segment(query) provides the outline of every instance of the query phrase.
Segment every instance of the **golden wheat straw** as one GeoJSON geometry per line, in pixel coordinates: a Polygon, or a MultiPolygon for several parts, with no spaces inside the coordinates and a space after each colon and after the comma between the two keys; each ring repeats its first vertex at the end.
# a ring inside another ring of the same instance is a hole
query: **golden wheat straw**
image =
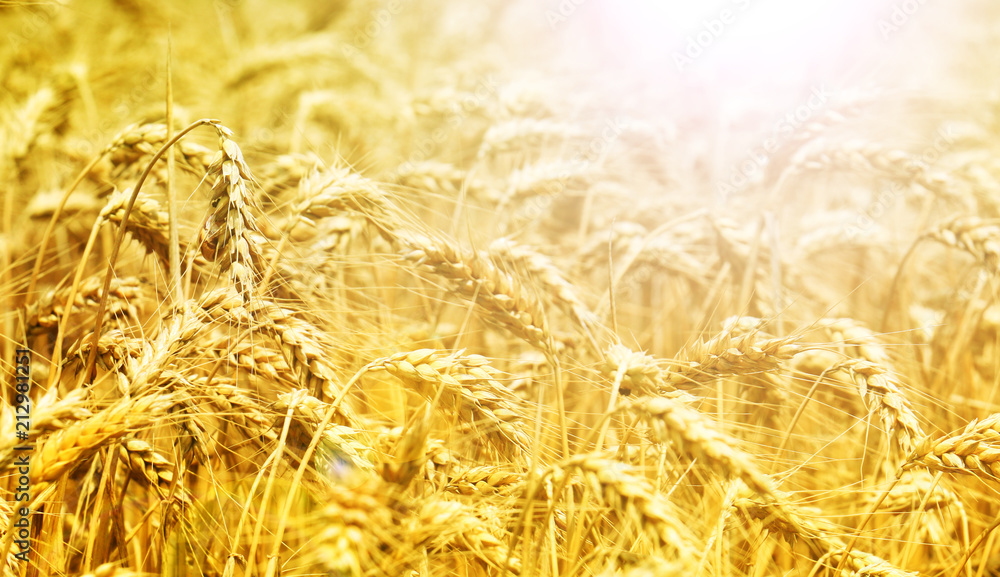
{"type": "Polygon", "coordinates": [[[736,499],[734,506],[745,518],[761,521],[765,528],[791,540],[804,539],[814,556],[818,557],[814,571],[820,566],[825,566],[831,569],[843,563],[846,575],[859,577],[863,575],[883,577],[913,577],[918,574],[899,569],[887,561],[869,553],[852,549],[844,560],[844,542],[834,533],[834,528],[825,523],[813,521],[800,510],[786,503],[779,506],[773,503],[763,504],[746,498],[736,499]]]}
{"type": "Polygon", "coordinates": [[[643,352],[636,352],[620,344],[616,344],[609,347],[604,356],[604,361],[599,367],[600,372],[611,382],[618,382],[619,392],[626,397],[633,394],[640,396],[668,396],[681,400],[687,400],[683,393],[677,390],[667,379],[668,375],[666,371],[659,366],[655,358],[643,352]]]}
{"type": "MultiPolygon", "coordinates": [[[[140,159],[144,156],[153,156],[168,140],[168,130],[165,124],[137,124],[124,128],[115,139],[105,147],[104,152],[109,154],[113,164],[128,166],[138,164],[140,159]]],[[[200,176],[207,172],[213,159],[214,154],[211,150],[196,143],[181,141],[176,146],[180,162],[179,166],[200,176]]]]}
{"type": "Polygon", "coordinates": [[[430,272],[449,280],[457,293],[481,306],[489,319],[540,350],[551,353],[552,346],[543,307],[518,277],[499,269],[484,255],[478,252],[465,251],[447,241],[417,233],[401,235],[401,246],[406,247],[405,260],[420,269],[430,272]]]}
{"type": "MultiPolygon", "coordinates": [[[[329,424],[324,432],[324,441],[316,452],[317,470],[332,472],[336,477],[342,473],[338,470],[345,466],[366,473],[374,473],[376,454],[364,431],[341,425],[329,424]]],[[[289,432],[289,446],[305,447],[314,435],[316,426],[320,423],[330,405],[306,394],[293,407],[293,417],[300,429],[289,432]]],[[[278,399],[272,408],[277,414],[284,414],[290,406],[290,399],[293,393],[278,394],[278,399]]],[[[284,419],[279,417],[272,423],[272,428],[278,431],[282,428],[284,419]]]]}
{"type": "Polygon", "coordinates": [[[487,202],[496,202],[499,198],[494,190],[484,182],[475,178],[469,173],[451,164],[438,161],[429,160],[419,162],[403,164],[393,172],[395,183],[403,187],[417,191],[439,194],[449,198],[457,198],[464,193],[470,199],[487,202]]]}
{"type": "Polygon", "coordinates": [[[549,299],[557,306],[566,310],[580,325],[584,331],[597,331],[599,324],[597,316],[584,301],[578,290],[555,265],[550,258],[531,249],[507,239],[499,239],[491,244],[488,251],[492,259],[498,264],[515,271],[541,285],[540,294],[549,299]]]}
{"type": "MultiPolygon", "coordinates": [[[[169,220],[167,212],[161,208],[159,202],[148,196],[141,194],[134,205],[125,230],[150,253],[156,256],[165,270],[169,270],[168,250],[169,246],[169,220]]],[[[100,215],[102,219],[120,224],[124,216],[125,210],[133,191],[131,188],[118,191],[112,194],[100,215]]]]}
{"type": "Polygon", "coordinates": [[[0,168],[7,170],[7,162],[14,164],[24,159],[40,134],[47,128],[47,124],[44,120],[45,115],[53,111],[54,107],[60,103],[55,92],[51,87],[43,86],[31,94],[20,107],[6,112],[0,124],[1,129],[0,136],[0,168]]]}
{"type": "MultiPolygon", "coordinates": [[[[14,432],[30,403],[32,554],[27,564],[15,562],[17,436],[0,439],[0,466],[9,476],[0,504],[2,575],[283,575],[696,577],[986,575],[997,573],[996,500],[986,491],[1000,479],[1000,416],[990,397],[1000,376],[1000,312],[993,284],[1000,266],[995,111],[986,82],[958,67],[938,80],[950,93],[927,96],[893,87],[916,63],[897,61],[878,92],[811,85],[800,94],[764,94],[713,81],[710,61],[677,84],[608,68],[629,58],[627,45],[611,57],[594,48],[608,21],[586,6],[570,15],[513,2],[468,6],[447,0],[430,11],[376,2],[307,3],[284,11],[234,1],[178,4],[171,33],[160,26],[171,10],[152,3],[94,2],[86,16],[67,3],[2,2],[0,129],[2,335],[8,376],[31,367],[29,400],[9,379],[0,408],[0,428],[14,432]],[[984,274],[948,276],[962,266],[909,259],[922,245],[930,255],[964,259],[984,274]],[[862,418],[887,432],[888,459],[878,459],[862,418]],[[168,67],[165,124],[162,32],[181,67],[168,67]],[[898,332],[880,335],[867,327],[898,311],[898,332]],[[199,110],[227,119],[170,129],[199,110]],[[219,146],[204,147],[192,129],[214,125],[219,146]],[[928,436],[923,429],[959,420],[965,430],[928,436]]],[[[933,57],[962,63],[989,51],[994,14],[977,9],[924,22],[966,34],[933,57]]],[[[893,35],[904,54],[911,35],[893,35]]]]}
{"type": "Polygon", "coordinates": [[[103,563],[91,572],[86,573],[81,575],[81,577],[142,577],[146,574],[140,572],[136,572],[129,569],[122,568],[117,563],[103,563]]]}
{"type": "Polygon", "coordinates": [[[440,403],[457,411],[457,431],[482,437],[490,447],[504,455],[516,455],[530,451],[531,439],[527,422],[529,411],[527,404],[508,391],[497,379],[497,373],[483,356],[424,349],[405,353],[401,353],[370,363],[370,370],[385,370],[412,387],[429,401],[443,393],[440,403]]]}
{"type": "Polygon", "coordinates": [[[516,490],[524,478],[521,473],[507,470],[501,467],[493,466],[478,466],[460,472],[447,479],[446,491],[452,492],[468,496],[510,495],[516,490]]]}
{"type": "Polygon", "coordinates": [[[506,152],[531,150],[549,142],[565,140],[579,140],[586,136],[586,132],[576,124],[544,119],[532,119],[515,119],[492,125],[483,136],[478,153],[478,157],[487,158],[506,152]]]}
{"type": "MultiPolygon", "coordinates": [[[[118,445],[119,457],[119,462],[123,464],[134,478],[152,487],[161,498],[167,498],[174,483],[176,468],[172,462],[157,451],[146,441],[136,438],[126,438],[118,445]]],[[[180,500],[186,502],[190,502],[191,498],[186,489],[181,488],[178,493],[180,500]]]]}
{"type": "Polygon", "coordinates": [[[379,495],[376,485],[370,484],[363,488],[351,489],[336,487],[326,495],[326,503],[315,519],[317,530],[313,533],[315,546],[309,550],[306,560],[318,565],[335,574],[339,572],[356,575],[382,568],[389,544],[394,545],[394,514],[384,499],[384,495],[379,495]]]}
{"type": "Polygon", "coordinates": [[[560,162],[541,162],[525,166],[511,172],[506,181],[502,196],[498,202],[497,212],[510,210],[522,203],[540,202],[546,205],[551,204],[550,198],[556,195],[583,192],[594,180],[594,170],[586,163],[564,161],[560,162]],[[537,197],[543,197],[545,201],[539,201],[537,197]]]}
{"type": "Polygon", "coordinates": [[[432,555],[444,559],[455,559],[456,565],[463,567],[469,565],[469,560],[474,559],[477,563],[495,570],[508,566],[513,574],[520,574],[519,561],[515,556],[508,559],[508,550],[503,541],[491,532],[485,521],[475,514],[471,507],[460,502],[443,500],[431,500],[422,505],[404,534],[413,548],[424,548],[432,555]]]}
{"type": "Polygon", "coordinates": [[[350,172],[341,170],[315,174],[302,182],[299,201],[292,211],[301,218],[327,218],[346,211],[358,212],[373,224],[384,238],[398,247],[407,263],[449,280],[457,293],[483,307],[488,318],[541,350],[551,350],[543,309],[517,276],[501,270],[484,254],[477,251],[467,251],[442,238],[437,238],[428,231],[416,230],[401,221],[399,210],[374,183],[350,172]]]}

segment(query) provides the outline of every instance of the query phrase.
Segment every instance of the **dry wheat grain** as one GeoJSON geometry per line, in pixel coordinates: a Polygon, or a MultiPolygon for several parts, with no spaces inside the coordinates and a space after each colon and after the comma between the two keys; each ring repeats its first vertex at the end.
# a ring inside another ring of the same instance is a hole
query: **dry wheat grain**
{"type": "Polygon", "coordinates": [[[455,556],[459,566],[469,563],[466,559],[470,557],[496,570],[507,566],[512,574],[519,575],[519,560],[515,557],[509,557],[507,549],[503,541],[492,533],[483,519],[474,514],[470,507],[459,502],[442,500],[435,500],[424,503],[405,534],[408,541],[428,550],[432,554],[446,559],[455,556]]]}
{"type": "Polygon", "coordinates": [[[955,194],[952,188],[952,182],[946,173],[936,172],[916,155],[906,151],[892,148],[880,143],[856,141],[838,142],[823,149],[803,150],[792,159],[794,170],[804,170],[820,171],[834,169],[853,171],[895,181],[906,183],[915,183],[942,198],[949,198],[955,194]]]}
{"type": "Polygon", "coordinates": [[[1000,478],[1000,414],[993,414],[981,420],[972,419],[962,432],[937,438],[926,437],[919,442],[915,450],[903,464],[903,468],[922,466],[941,471],[973,474],[987,480],[996,481],[1000,478]]]}
{"type": "MultiPolygon", "coordinates": [[[[125,466],[134,478],[154,488],[160,497],[165,498],[169,495],[174,482],[177,469],[173,463],[156,450],[146,441],[136,438],[124,438],[118,446],[119,456],[119,462],[125,466]]],[[[181,503],[191,503],[191,497],[187,489],[180,485],[177,493],[177,497],[181,503]]]]}
{"type": "Polygon", "coordinates": [[[503,455],[514,456],[530,451],[531,440],[526,421],[530,412],[529,405],[514,395],[499,382],[497,373],[482,356],[424,349],[405,353],[401,353],[370,363],[370,370],[385,370],[411,386],[429,402],[441,392],[445,395],[440,399],[443,405],[458,411],[458,431],[467,434],[472,433],[483,437],[488,445],[503,455]]]}
{"type": "MultiPolygon", "coordinates": [[[[843,555],[844,543],[837,535],[836,529],[821,519],[814,520],[799,508],[786,503],[779,504],[769,503],[765,504],[744,498],[737,498],[734,505],[744,518],[761,521],[767,529],[781,535],[790,540],[803,539],[817,560],[816,565],[824,565],[832,569],[838,566],[843,555]]],[[[918,574],[899,569],[883,559],[869,553],[852,549],[844,565],[846,575],[859,577],[863,576],[880,577],[913,577],[918,574]]]]}
{"type": "Polygon", "coordinates": [[[1000,224],[992,221],[974,217],[959,217],[946,221],[926,233],[923,237],[935,240],[941,243],[964,251],[973,256],[992,273],[996,273],[1000,268],[1000,224]]]}
{"type": "Polygon", "coordinates": [[[523,479],[523,474],[496,466],[477,466],[457,473],[447,479],[446,491],[457,493],[467,496],[474,495],[480,496],[499,495],[509,495],[518,488],[523,479]]]}
{"type": "Polygon", "coordinates": [[[666,376],[666,383],[679,388],[689,388],[720,377],[768,372],[778,369],[781,363],[790,359],[803,349],[797,342],[800,338],[795,335],[779,338],[759,339],[759,333],[754,331],[741,336],[734,336],[728,330],[709,340],[696,343],[685,350],[681,359],[671,362],[674,366],[666,376]]]}
{"type": "MultiPolygon", "coordinates": [[[[169,245],[169,221],[168,214],[155,199],[145,194],[141,194],[134,204],[125,229],[150,253],[155,255],[165,270],[169,269],[168,249],[169,245]]],[[[127,205],[132,195],[132,188],[117,190],[113,193],[100,213],[101,219],[121,224],[127,205]]]]}
{"type": "MultiPolygon", "coordinates": [[[[128,166],[137,164],[142,157],[151,156],[157,152],[167,141],[167,126],[163,124],[137,124],[124,128],[113,141],[106,146],[102,152],[109,154],[113,164],[128,166]]],[[[188,170],[199,176],[204,175],[210,167],[214,154],[211,150],[196,143],[181,141],[175,146],[178,152],[179,166],[183,169],[188,170]]]]}
{"type": "Polygon", "coordinates": [[[448,163],[428,160],[419,162],[408,162],[398,167],[393,173],[395,183],[403,187],[424,193],[438,194],[450,198],[457,198],[464,193],[468,198],[482,202],[496,203],[499,198],[494,190],[485,183],[474,177],[468,172],[448,163]]]}
{"type": "Polygon", "coordinates": [[[636,512],[641,520],[638,528],[659,544],[676,550],[680,559],[694,559],[696,555],[689,528],[682,522],[682,514],[674,506],[652,487],[646,478],[630,466],[615,460],[602,458],[596,455],[583,454],[573,457],[554,470],[556,481],[562,481],[568,472],[578,472],[582,477],[583,484],[589,486],[595,495],[625,519],[636,512]]]}
{"type": "Polygon", "coordinates": [[[628,410],[637,414],[651,427],[654,436],[659,442],[672,444],[675,450],[692,460],[702,461],[724,478],[736,477],[741,479],[750,487],[762,495],[777,500],[774,483],[761,471],[752,455],[739,449],[735,439],[721,431],[705,416],[673,399],[661,397],[639,400],[627,406],[628,410]]]}
{"type": "MultiPolygon", "coordinates": [[[[106,312],[106,319],[122,318],[129,323],[138,324],[140,307],[147,298],[149,286],[136,277],[117,277],[112,279],[109,289],[109,302],[106,312]]],[[[67,287],[57,290],[50,290],[25,309],[25,324],[29,335],[40,331],[57,327],[66,309],[71,288],[67,287]]],[[[78,314],[88,309],[93,309],[97,307],[102,295],[103,277],[92,276],[83,280],[76,293],[70,314],[78,314]]]]}
{"type": "Polygon", "coordinates": [[[377,485],[371,484],[353,489],[334,487],[326,496],[326,506],[316,515],[315,522],[317,530],[313,532],[315,547],[308,551],[306,560],[316,564],[335,574],[360,575],[383,566],[388,544],[394,544],[394,513],[384,501],[384,494],[379,494],[377,485]]]}
{"type": "Polygon", "coordinates": [[[45,115],[51,112],[60,103],[55,92],[51,87],[43,86],[37,90],[19,107],[13,110],[5,110],[3,117],[0,121],[0,170],[6,171],[9,163],[14,164],[24,159],[28,154],[32,146],[48,124],[44,119],[45,115]]]}
{"type": "Polygon", "coordinates": [[[573,140],[579,140],[586,137],[587,133],[577,124],[544,119],[529,119],[515,119],[492,125],[484,135],[477,155],[480,159],[489,158],[503,153],[516,151],[522,153],[541,147],[547,144],[551,145],[554,141],[573,140]]]}
{"type": "Polygon", "coordinates": [[[915,448],[915,442],[925,436],[916,414],[910,406],[902,392],[901,383],[883,367],[865,360],[852,359],[832,367],[829,371],[843,370],[847,372],[857,386],[859,393],[871,410],[878,413],[886,429],[903,454],[909,454],[915,448]]]}
{"type": "Polygon", "coordinates": [[[137,428],[147,426],[162,416],[177,403],[177,398],[169,394],[159,395],[149,395],[134,399],[124,399],[84,420],[77,422],[50,435],[39,447],[31,462],[31,477],[36,498],[44,493],[46,487],[54,483],[63,475],[110,442],[120,438],[137,428]]]}
{"type": "Polygon", "coordinates": [[[590,332],[599,330],[599,323],[596,315],[584,301],[578,290],[555,265],[550,258],[525,246],[504,238],[493,242],[488,249],[489,256],[498,264],[517,271],[524,276],[541,285],[541,294],[548,298],[557,306],[566,310],[580,325],[584,331],[590,332]]]}
{"type": "Polygon", "coordinates": [[[215,125],[219,135],[219,151],[208,171],[208,178],[215,178],[212,187],[211,211],[199,233],[200,251],[205,258],[219,261],[223,271],[229,270],[230,281],[246,304],[255,296],[256,284],[263,271],[263,259],[260,246],[262,233],[257,221],[260,210],[256,198],[251,192],[251,187],[257,185],[238,145],[232,138],[233,132],[220,125],[215,125]]]}
{"type": "Polygon", "coordinates": [[[540,304],[518,277],[500,270],[481,253],[464,251],[449,242],[417,233],[401,235],[401,245],[407,248],[405,259],[422,270],[426,270],[451,281],[456,292],[478,304],[488,313],[486,317],[542,351],[551,352],[552,347],[544,313],[540,304]]]}

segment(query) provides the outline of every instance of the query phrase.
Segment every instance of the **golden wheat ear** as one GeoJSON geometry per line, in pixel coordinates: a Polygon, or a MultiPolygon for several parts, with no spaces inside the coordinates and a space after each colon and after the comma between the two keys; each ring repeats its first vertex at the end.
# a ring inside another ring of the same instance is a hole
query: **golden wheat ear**
{"type": "Polygon", "coordinates": [[[205,224],[200,231],[200,249],[202,254],[219,262],[223,271],[229,271],[230,281],[246,304],[257,294],[257,284],[262,276],[264,263],[260,247],[263,235],[257,222],[256,214],[260,214],[260,209],[251,188],[256,182],[231,131],[223,126],[215,125],[219,135],[219,150],[208,171],[208,177],[213,178],[211,208],[205,224]]]}

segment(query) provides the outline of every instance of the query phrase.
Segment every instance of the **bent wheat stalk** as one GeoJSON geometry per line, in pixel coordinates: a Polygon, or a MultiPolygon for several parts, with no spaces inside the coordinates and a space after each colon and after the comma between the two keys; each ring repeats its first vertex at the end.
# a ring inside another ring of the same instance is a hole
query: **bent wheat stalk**
{"type": "Polygon", "coordinates": [[[102,295],[92,336],[92,348],[80,380],[81,383],[91,381],[94,375],[96,357],[107,300],[108,291],[116,262],[123,240],[128,220],[142,186],[156,162],[165,152],[171,146],[197,127],[208,124],[221,125],[218,120],[208,119],[200,119],[179,132],[159,149],[150,161],[137,182],[122,215],[122,222],[110,255],[103,288],[101,292],[102,295]]]}

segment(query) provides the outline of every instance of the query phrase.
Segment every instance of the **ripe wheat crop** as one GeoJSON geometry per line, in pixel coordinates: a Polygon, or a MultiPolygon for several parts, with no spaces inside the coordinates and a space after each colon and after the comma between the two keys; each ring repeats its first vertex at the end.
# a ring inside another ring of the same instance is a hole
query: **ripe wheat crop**
{"type": "Polygon", "coordinates": [[[686,34],[653,3],[428,0],[300,2],[0,1],[0,532],[2,576],[417,576],[972,577],[1000,574],[1000,171],[995,80],[969,71],[969,62],[996,67],[998,9],[987,1],[875,3],[854,22],[880,38],[852,67],[828,67],[762,90],[756,61],[728,66],[740,27],[767,29],[765,3],[736,2],[686,34]]]}

